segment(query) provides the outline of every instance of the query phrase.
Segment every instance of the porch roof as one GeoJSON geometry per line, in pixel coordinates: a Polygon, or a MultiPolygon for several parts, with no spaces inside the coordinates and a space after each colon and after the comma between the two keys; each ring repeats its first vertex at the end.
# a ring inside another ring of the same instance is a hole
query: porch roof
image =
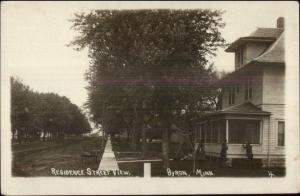
{"type": "Polygon", "coordinates": [[[223,110],[220,110],[220,112],[227,113],[245,113],[249,114],[247,113],[256,114],[265,114],[269,115],[271,113],[264,111],[263,111],[252,103],[250,102],[245,102],[245,103],[237,105],[232,106],[227,108],[223,110]]]}
{"type": "Polygon", "coordinates": [[[222,110],[211,112],[207,112],[201,115],[199,119],[203,119],[208,118],[213,116],[230,114],[239,115],[248,115],[265,116],[269,116],[270,114],[270,112],[263,111],[252,103],[250,102],[246,102],[241,104],[232,106],[222,110]]]}

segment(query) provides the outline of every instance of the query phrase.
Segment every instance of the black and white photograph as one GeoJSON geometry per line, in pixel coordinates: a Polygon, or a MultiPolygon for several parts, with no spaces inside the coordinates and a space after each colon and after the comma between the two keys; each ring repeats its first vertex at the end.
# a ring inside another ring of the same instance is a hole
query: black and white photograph
{"type": "Polygon", "coordinates": [[[1,182],[4,195],[49,194],[146,194],[263,193],[299,192],[300,173],[299,118],[299,2],[250,2],[246,1],[230,2],[124,2],[78,1],[45,2],[31,1],[26,2],[4,1],[1,5],[1,182]]]}

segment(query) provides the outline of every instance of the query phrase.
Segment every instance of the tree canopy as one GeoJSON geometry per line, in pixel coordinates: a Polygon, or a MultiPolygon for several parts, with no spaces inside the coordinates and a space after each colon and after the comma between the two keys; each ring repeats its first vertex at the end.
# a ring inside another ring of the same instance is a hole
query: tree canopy
{"type": "Polygon", "coordinates": [[[41,93],[35,92],[28,86],[23,84],[20,79],[11,77],[11,112],[12,132],[17,133],[20,138],[28,137],[32,139],[37,138],[43,134],[44,136],[47,134],[52,137],[57,137],[67,135],[76,134],[76,135],[88,132],[91,130],[90,125],[84,115],[76,105],[71,103],[69,99],[63,96],[60,96],[54,93],[41,93]]]}
{"type": "Polygon", "coordinates": [[[214,108],[215,91],[207,87],[217,78],[209,58],[214,56],[217,48],[225,45],[225,41],[221,35],[219,29],[225,27],[221,17],[222,12],[218,10],[210,10],[204,9],[202,10],[96,10],[87,13],[76,14],[72,20],[73,28],[80,34],[69,44],[79,50],[88,47],[90,62],[90,66],[86,73],[86,78],[89,83],[88,90],[89,96],[87,104],[95,122],[103,125],[106,130],[118,129],[111,126],[121,125],[136,126],[143,118],[144,114],[148,113],[154,116],[159,116],[164,125],[183,109],[192,112],[210,110],[214,108]],[[123,116],[123,122],[115,116],[123,116]],[[133,116],[127,119],[126,115],[133,116]]]}

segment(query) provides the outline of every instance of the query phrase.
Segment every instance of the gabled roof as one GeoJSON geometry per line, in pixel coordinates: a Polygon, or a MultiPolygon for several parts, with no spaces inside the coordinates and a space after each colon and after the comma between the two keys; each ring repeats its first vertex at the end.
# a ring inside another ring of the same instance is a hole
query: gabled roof
{"type": "Polygon", "coordinates": [[[270,37],[277,38],[282,34],[283,30],[282,28],[258,28],[248,36],[253,37],[268,37],[266,38],[270,37]]]}
{"type": "Polygon", "coordinates": [[[246,102],[241,104],[232,106],[227,108],[223,110],[220,110],[221,113],[228,113],[232,114],[235,113],[240,114],[238,113],[249,114],[257,114],[264,115],[268,115],[271,113],[263,111],[252,103],[250,102],[246,102]]]}
{"type": "Polygon", "coordinates": [[[235,52],[239,46],[249,42],[264,42],[271,43],[275,41],[282,33],[284,30],[281,28],[258,28],[248,36],[246,37],[242,37],[233,42],[225,51],[228,52],[235,52]]]}

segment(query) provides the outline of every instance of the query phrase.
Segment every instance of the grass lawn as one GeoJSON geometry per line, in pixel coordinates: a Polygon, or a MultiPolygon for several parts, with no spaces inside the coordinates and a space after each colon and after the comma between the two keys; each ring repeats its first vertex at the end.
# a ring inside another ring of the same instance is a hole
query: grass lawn
{"type": "Polygon", "coordinates": [[[183,177],[187,176],[202,177],[270,177],[268,172],[274,173],[273,177],[281,177],[285,176],[285,168],[269,168],[271,169],[263,168],[258,168],[252,169],[244,168],[220,167],[219,163],[216,161],[204,160],[200,160],[196,162],[196,170],[199,172],[196,174],[192,172],[193,168],[193,160],[176,160],[170,161],[170,168],[173,173],[168,173],[162,169],[164,164],[161,162],[155,162],[151,164],[152,177],[158,176],[156,177],[164,176],[183,177]],[[184,172],[177,172],[179,171],[186,171],[184,172]]]}
{"type": "Polygon", "coordinates": [[[86,170],[86,168],[97,169],[99,165],[99,161],[94,160],[90,160],[83,163],[82,164],[81,157],[82,152],[89,152],[93,150],[100,150],[101,144],[100,138],[77,138],[60,141],[56,141],[38,142],[23,144],[13,144],[12,147],[13,154],[12,171],[12,176],[53,176],[51,173],[51,168],[60,169],[69,169],[80,170],[82,169],[86,170]]]}
{"type": "MultiPolygon", "coordinates": [[[[168,173],[175,177],[178,176],[189,176],[202,177],[206,176],[217,177],[270,177],[268,172],[274,173],[273,177],[281,177],[285,176],[285,168],[258,168],[254,169],[229,167],[221,168],[217,160],[198,160],[196,163],[196,171],[198,168],[198,173],[196,174],[192,172],[193,168],[193,160],[170,160],[170,168],[173,173],[168,173]],[[183,171],[185,172],[178,172],[183,171]]],[[[143,164],[140,159],[150,160],[153,159],[161,159],[161,143],[157,142],[147,143],[147,152],[144,158],[141,157],[141,154],[135,153],[129,155],[121,152],[129,151],[134,152],[141,152],[141,146],[139,145],[137,146],[137,150],[133,151],[130,147],[129,143],[125,141],[119,141],[113,143],[113,147],[115,152],[119,152],[121,153],[116,153],[117,160],[123,161],[127,159],[130,160],[137,160],[136,162],[118,163],[120,169],[128,170],[132,173],[134,173],[137,175],[142,176],[143,172],[143,164]]],[[[151,172],[153,177],[169,176],[167,172],[163,170],[163,161],[157,162],[151,162],[151,172]]],[[[170,158],[174,158],[177,148],[177,144],[172,144],[169,146],[170,152],[170,158]]],[[[188,151],[185,147],[184,151],[187,152],[188,151]]]]}

